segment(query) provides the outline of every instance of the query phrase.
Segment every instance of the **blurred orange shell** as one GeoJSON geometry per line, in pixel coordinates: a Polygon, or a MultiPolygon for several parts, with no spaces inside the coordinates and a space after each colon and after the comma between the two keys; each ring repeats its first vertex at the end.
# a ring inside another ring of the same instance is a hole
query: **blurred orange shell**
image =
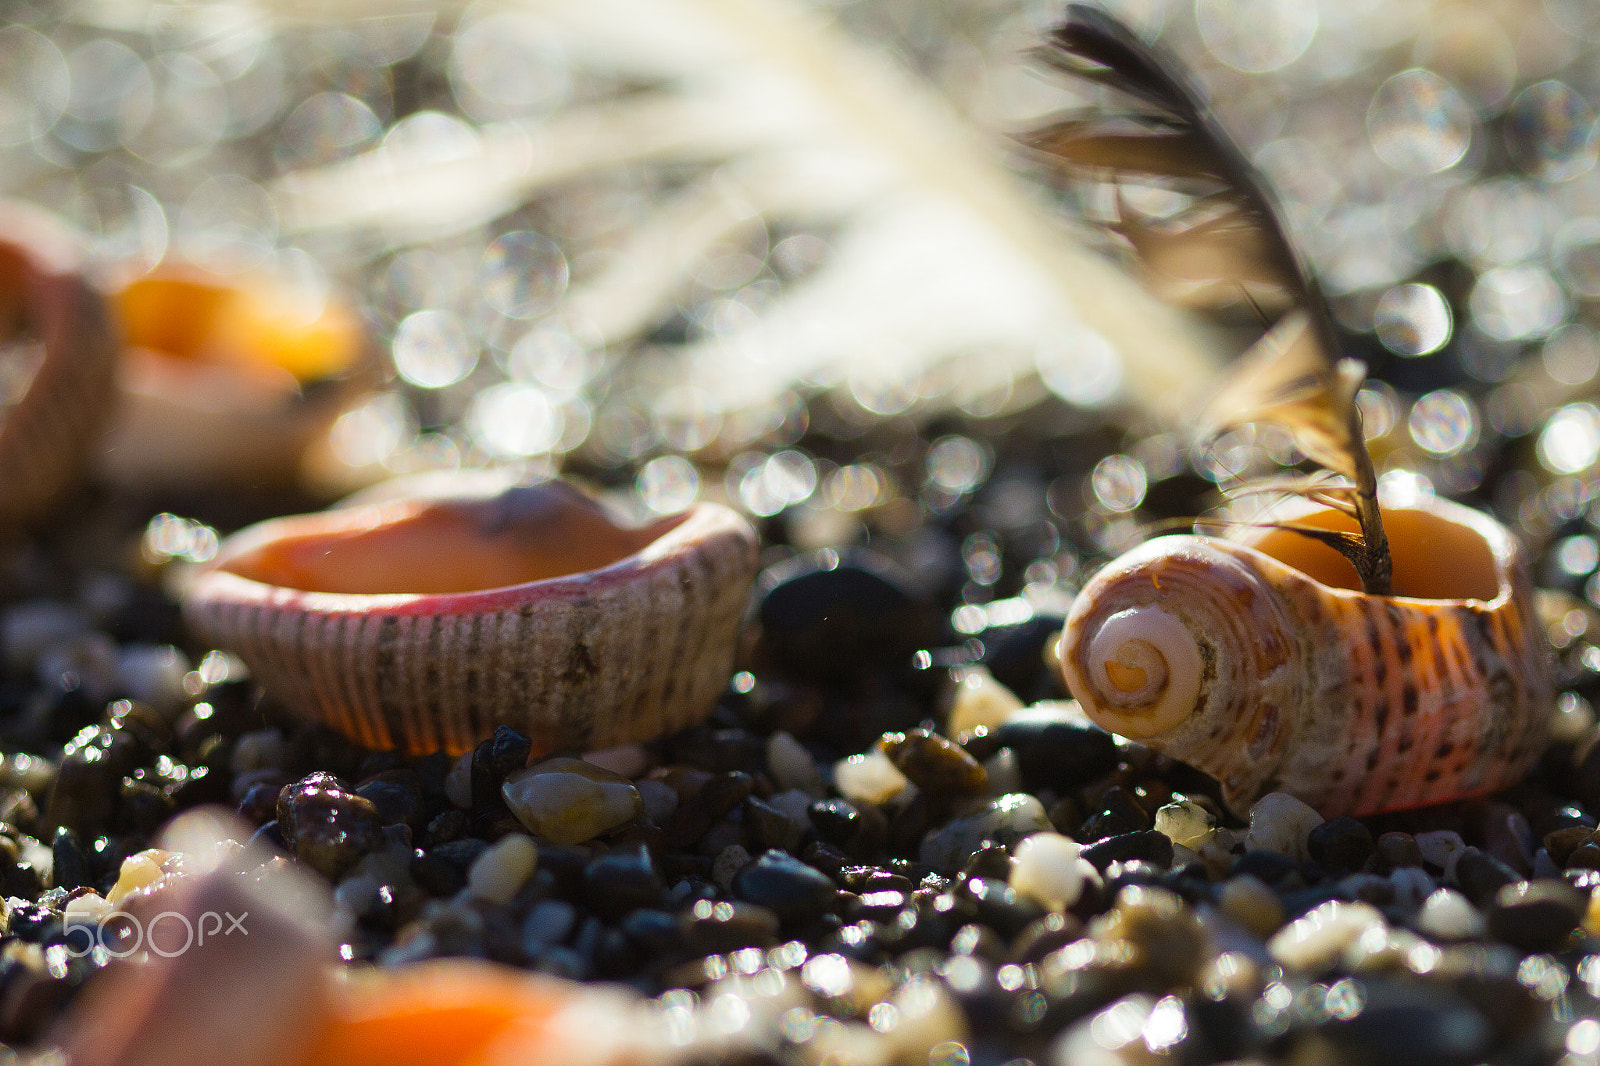
{"type": "Polygon", "coordinates": [[[108,413],[117,347],[104,298],[86,279],[77,242],[62,225],[40,211],[14,202],[0,202],[0,527],[25,522],[39,516],[78,475],[108,413]]]}
{"type": "Polygon", "coordinates": [[[283,484],[297,477],[305,450],[321,437],[358,388],[368,353],[364,330],[354,313],[320,288],[298,287],[259,274],[215,275],[190,266],[165,265],[122,286],[113,296],[125,346],[117,373],[123,408],[111,431],[101,468],[112,480],[125,485],[283,484]]]}
{"type": "Polygon", "coordinates": [[[240,655],[265,687],[293,711],[319,719],[369,747],[464,752],[504,722],[530,735],[542,750],[603,748],[678,730],[705,718],[727,682],[756,561],[755,531],[727,507],[706,503],[638,529],[621,526],[589,497],[558,481],[486,495],[407,499],[268,521],[235,534],[185,597],[185,616],[201,637],[240,655]]]}
{"type": "MultiPolygon", "coordinates": [[[[1288,791],[1327,816],[1369,814],[1476,796],[1507,787],[1521,778],[1545,747],[1553,702],[1550,652],[1533,610],[1531,588],[1511,533],[1483,513],[1431,497],[1410,507],[1385,508],[1384,516],[1393,555],[1395,596],[1365,595],[1348,563],[1325,544],[1280,528],[1247,527],[1228,539],[1179,536],[1152,539],[1109,565],[1088,582],[1068,615],[1060,656],[1067,684],[1087,714],[1101,726],[1178,758],[1218,778],[1229,806],[1241,812],[1266,791],[1288,791]]],[[[1293,520],[1323,528],[1353,529],[1337,511],[1314,510],[1293,520]]]]}

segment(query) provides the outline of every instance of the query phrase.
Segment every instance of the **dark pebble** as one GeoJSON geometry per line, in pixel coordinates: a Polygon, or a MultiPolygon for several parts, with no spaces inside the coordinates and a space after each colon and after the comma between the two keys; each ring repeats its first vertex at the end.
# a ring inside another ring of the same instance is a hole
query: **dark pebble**
{"type": "Polygon", "coordinates": [[[755,850],[774,848],[792,852],[798,850],[809,827],[762,801],[752,796],[745,800],[743,807],[743,821],[749,841],[755,850]]]}
{"type": "Polygon", "coordinates": [[[422,794],[421,783],[414,771],[407,769],[391,769],[370,777],[355,789],[356,793],[372,802],[383,824],[405,823],[417,831],[425,827],[427,813],[422,794]]]}
{"type": "Polygon", "coordinates": [[[925,729],[915,729],[904,733],[888,733],[879,739],[878,746],[901,772],[920,789],[936,796],[968,796],[977,794],[987,786],[988,776],[983,766],[962,748],[944,737],[925,729]]]}
{"type": "Polygon", "coordinates": [[[346,788],[336,777],[325,772],[317,772],[285,788],[278,800],[278,824],[284,839],[296,856],[334,882],[364,854],[378,844],[383,823],[373,803],[346,788]]]}
{"type": "Polygon", "coordinates": [[[52,845],[52,885],[59,889],[73,889],[92,883],[93,876],[90,858],[76,834],[63,826],[56,831],[52,845]]]}
{"type": "Polygon", "coordinates": [[[1412,834],[1401,832],[1386,832],[1379,837],[1376,843],[1377,852],[1381,861],[1389,868],[1409,866],[1422,867],[1424,862],[1420,848],[1412,834]]]}
{"type": "Polygon", "coordinates": [[[127,831],[149,835],[170,818],[177,808],[177,804],[170,793],[150,781],[124,777],[119,790],[117,820],[119,827],[127,831]]]}
{"type": "Polygon", "coordinates": [[[658,908],[664,901],[663,886],[646,847],[638,846],[617,848],[593,860],[583,874],[584,900],[606,921],[615,922],[629,912],[639,908],[658,908]]]}
{"type": "Polygon", "coordinates": [[[1032,923],[1042,917],[1043,911],[1039,905],[1020,895],[1005,882],[994,878],[975,877],[964,880],[957,895],[957,907],[969,913],[978,921],[988,926],[1009,943],[1032,923]]]}
{"type": "Polygon", "coordinates": [[[1054,911],[1030,923],[1015,939],[1011,948],[1011,960],[1019,963],[1036,962],[1053,952],[1079,939],[1083,934],[1083,923],[1073,915],[1054,911]]]}
{"type": "Polygon", "coordinates": [[[1469,900],[1480,907],[1487,906],[1502,887],[1520,881],[1516,874],[1501,863],[1474,847],[1468,846],[1457,859],[1454,874],[1455,884],[1469,900]]]}
{"type": "Polygon", "coordinates": [[[1489,930],[1494,937],[1528,952],[1546,952],[1558,949],[1578,925],[1583,915],[1585,897],[1565,881],[1556,880],[1521,881],[1502,887],[1496,894],[1488,913],[1489,930]]]}
{"type": "Polygon", "coordinates": [[[994,748],[1007,747],[1013,749],[1024,785],[1032,793],[1047,788],[1063,794],[1073,791],[1116,769],[1120,757],[1116,742],[1110,734],[1095,727],[1060,721],[1023,720],[1004,723],[985,740],[994,748]]]}
{"type": "Polygon", "coordinates": [[[766,740],[748,729],[738,728],[714,729],[702,726],[683,731],[670,739],[667,752],[669,761],[713,773],[742,772],[764,769],[766,761],[766,740]]]}
{"type": "Polygon", "coordinates": [[[1376,849],[1374,838],[1364,823],[1350,816],[1341,816],[1322,823],[1312,829],[1307,840],[1307,851],[1312,859],[1335,871],[1359,871],[1376,849]]]}
{"type": "Polygon", "coordinates": [[[520,932],[520,943],[523,951],[529,958],[537,958],[553,947],[564,942],[576,927],[579,915],[575,905],[562,900],[545,900],[537,903],[531,908],[523,921],[520,932]]]}
{"type": "Polygon", "coordinates": [[[237,813],[252,825],[259,826],[276,819],[277,805],[282,786],[260,781],[250,786],[237,806],[237,813]]]}
{"type": "Polygon", "coordinates": [[[423,842],[429,846],[434,846],[456,840],[464,836],[470,830],[470,818],[467,813],[456,808],[451,808],[432,818],[428,823],[423,835],[423,842]]]}
{"type": "Polygon", "coordinates": [[[532,740],[508,725],[499,725],[491,737],[479,743],[473,751],[470,765],[471,777],[471,799],[473,808],[493,807],[502,803],[501,788],[507,776],[526,767],[532,750],[532,740]]]}
{"type": "Polygon", "coordinates": [[[619,924],[618,928],[629,940],[643,950],[649,958],[662,961],[679,953],[683,947],[684,935],[676,917],[666,911],[647,908],[632,910],[619,924]]]}
{"type": "Polygon", "coordinates": [[[887,820],[877,808],[869,805],[860,808],[841,798],[817,800],[809,807],[809,817],[818,837],[823,841],[836,846],[850,855],[862,859],[871,857],[884,843],[887,833],[887,820]]]}
{"type": "Polygon", "coordinates": [[[1325,1058],[1314,1060],[1375,1066],[1402,1061],[1409,1066],[1463,1066],[1486,1058],[1496,1035],[1487,1020],[1470,1005],[1437,986],[1348,978],[1352,986],[1348,994],[1334,985],[1341,1002],[1362,1002],[1360,1010],[1348,1017],[1333,1016],[1316,1027],[1316,1038],[1323,1043],[1325,1058]]]}
{"type": "Polygon", "coordinates": [[[1306,887],[1300,875],[1300,864],[1277,852],[1258,850],[1246,852],[1235,861],[1229,872],[1230,876],[1249,875],[1269,886],[1281,889],[1297,889],[1306,887]]]}
{"type": "Polygon", "coordinates": [[[738,871],[732,882],[732,892],[741,899],[768,909],[786,923],[803,923],[818,917],[832,906],[838,891],[828,875],[785,853],[771,849],[738,871]]]}
{"type": "Polygon", "coordinates": [[[1103,872],[1114,862],[1136,859],[1145,861],[1161,867],[1169,866],[1173,856],[1173,847],[1170,839],[1162,833],[1153,829],[1109,837],[1085,848],[1081,855],[1103,872]]]}
{"type": "Polygon", "coordinates": [[[887,559],[862,549],[840,553],[829,550],[792,558],[769,568],[759,576],[757,586],[760,653],[780,671],[796,678],[824,681],[845,679],[876,668],[909,668],[911,655],[919,648],[934,644],[938,631],[938,616],[932,605],[914,590],[912,577],[887,559]]]}
{"type": "Polygon", "coordinates": [[[467,873],[460,865],[438,855],[435,849],[413,857],[409,866],[411,877],[423,890],[436,897],[450,897],[467,884],[467,873]]]}
{"type": "Polygon", "coordinates": [[[1026,701],[1042,698],[1060,690],[1060,682],[1047,667],[1044,654],[1047,644],[1059,637],[1064,625],[1064,617],[1052,614],[1040,614],[1024,623],[989,627],[976,634],[984,649],[980,659],[995,678],[1026,701]]]}
{"type": "Polygon", "coordinates": [[[1562,865],[1572,868],[1591,869],[1600,870],[1600,843],[1590,840],[1571,850],[1562,865]]]}

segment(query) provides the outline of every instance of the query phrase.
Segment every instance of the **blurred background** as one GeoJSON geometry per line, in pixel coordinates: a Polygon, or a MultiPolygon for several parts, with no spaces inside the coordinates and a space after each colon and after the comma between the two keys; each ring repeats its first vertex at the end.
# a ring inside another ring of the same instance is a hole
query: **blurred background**
{"type": "MultiPolygon", "coordinates": [[[[563,470],[609,489],[640,513],[671,513],[700,496],[725,500],[764,522],[775,551],[889,540],[979,504],[957,536],[968,603],[1070,588],[1080,554],[1116,550],[1148,519],[1191,513],[1210,485],[1298,460],[1286,437],[1246,428],[1197,449],[1187,423],[1217,371],[1263,329],[1248,305],[1200,316],[1148,293],[1194,295],[1171,278],[1142,277],[1116,239],[1094,226],[1119,195],[1155,224],[1190,202],[1176,190],[1061,182],[1012,139],[1053,114],[1106,102],[1031,58],[1060,5],[1006,0],[530,0],[514,2],[11,0],[0,28],[0,191],[59,212],[88,234],[106,285],[122,290],[129,323],[161,304],[131,294],[152,271],[190,271],[215,286],[269,284],[273,329],[354,337],[347,358],[272,368],[290,383],[248,385],[297,420],[295,492],[325,499],[395,474],[488,467],[535,476],[563,470]]],[[[1389,483],[1479,498],[1537,541],[1562,536],[1564,579],[1581,586],[1600,559],[1584,520],[1596,488],[1600,192],[1594,103],[1600,88],[1600,8],[1587,0],[1125,0],[1105,6],[1192,67],[1223,120],[1265,174],[1372,378],[1360,402],[1389,483]]],[[[270,488],[265,473],[199,461],[258,431],[220,399],[221,421],[131,404],[101,462],[104,479],[166,505],[270,488]]],[[[202,527],[164,519],[146,550],[200,558],[215,541],[202,527]]],[[[178,378],[177,394],[198,397],[211,386],[178,378]]]]}

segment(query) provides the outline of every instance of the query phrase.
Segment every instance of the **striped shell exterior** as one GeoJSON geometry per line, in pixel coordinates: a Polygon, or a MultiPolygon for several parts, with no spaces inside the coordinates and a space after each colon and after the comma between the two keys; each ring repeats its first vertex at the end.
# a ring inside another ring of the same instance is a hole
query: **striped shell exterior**
{"type": "MultiPolygon", "coordinates": [[[[1067,684],[1087,714],[1099,724],[1216,776],[1228,805],[1241,814],[1263,793],[1284,790],[1329,816],[1368,814],[1478,796],[1515,784],[1544,749],[1553,702],[1550,653],[1532,607],[1531,588],[1510,533],[1483,514],[1441,499],[1384,511],[1395,564],[1395,596],[1362,594],[1351,569],[1331,548],[1283,529],[1251,528],[1230,539],[1178,536],[1150,540],[1104,568],[1083,589],[1068,617],[1060,651],[1067,684]]],[[[1330,528],[1349,528],[1341,515],[1318,510],[1295,519],[1330,528]]]]}
{"type": "Polygon", "coordinates": [[[414,499],[272,520],[234,534],[184,598],[185,619],[203,638],[240,655],[266,689],[293,712],[321,721],[370,748],[462,752],[507,723],[533,738],[538,751],[588,750],[641,741],[695,724],[709,713],[731,674],[736,640],[756,567],[756,537],[748,522],[729,509],[708,502],[641,530],[622,530],[589,498],[562,483],[551,483],[480,497],[414,499]],[[506,581],[494,558],[523,557],[526,580],[506,581]],[[322,558],[333,560],[332,569],[306,577],[322,558]],[[359,590],[377,574],[379,591],[359,590]]]}
{"type": "Polygon", "coordinates": [[[118,345],[104,298],[85,277],[77,243],[60,224],[39,211],[14,203],[0,203],[0,360],[27,356],[22,350],[8,354],[6,333],[16,321],[43,349],[30,381],[9,404],[0,389],[0,527],[26,522],[39,516],[77,476],[95,442],[108,409],[118,345]]]}

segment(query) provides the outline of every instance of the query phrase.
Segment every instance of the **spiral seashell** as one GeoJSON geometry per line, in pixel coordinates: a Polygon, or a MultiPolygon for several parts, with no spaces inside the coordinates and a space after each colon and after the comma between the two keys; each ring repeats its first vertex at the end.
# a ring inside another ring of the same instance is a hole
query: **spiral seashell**
{"type": "MultiPolygon", "coordinates": [[[[1531,588],[1509,531],[1479,512],[1439,499],[1384,510],[1394,560],[1394,596],[1362,594],[1353,569],[1330,547],[1284,529],[1248,528],[1227,539],[1175,535],[1149,541],[1104,568],[1086,585],[1069,614],[1059,651],[1066,682],[1088,716],[1101,725],[1216,776],[1229,806],[1241,813],[1266,791],[1288,791],[1328,816],[1368,814],[1478,796],[1512,785],[1544,749],[1553,702],[1550,654],[1532,608],[1531,588]]],[[[1342,514],[1321,510],[1294,516],[1297,523],[1351,529],[1342,514]]]]}
{"type": "Polygon", "coordinates": [[[39,516],[76,477],[96,439],[108,407],[117,347],[105,300],[86,278],[77,242],[62,225],[40,211],[16,203],[0,202],[0,527],[26,522],[39,516]]]}
{"type": "Polygon", "coordinates": [[[115,483],[141,489],[223,483],[285,484],[299,477],[304,457],[366,382],[367,339],[355,313],[319,287],[291,284],[259,274],[215,275],[189,265],[165,264],[118,287],[112,297],[125,342],[116,377],[121,404],[100,460],[101,473],[115,483]]]}
{"type": "Polygon", "coordinates": [[[709,502],[636,530],[620,526],[594,501],[563,483],[549,483],[485,495],[419,497],[267,521],[233,535],[184,597],[185,618],[202,637],[241,656],[267,690],[292,711],[324,722],[370,748],[466,751],[504,722],[530,735],[541,751],[600,748],[647,739],[703,720],[726,685],[756,563],[755,533],[737,513],[709,502]]]}

